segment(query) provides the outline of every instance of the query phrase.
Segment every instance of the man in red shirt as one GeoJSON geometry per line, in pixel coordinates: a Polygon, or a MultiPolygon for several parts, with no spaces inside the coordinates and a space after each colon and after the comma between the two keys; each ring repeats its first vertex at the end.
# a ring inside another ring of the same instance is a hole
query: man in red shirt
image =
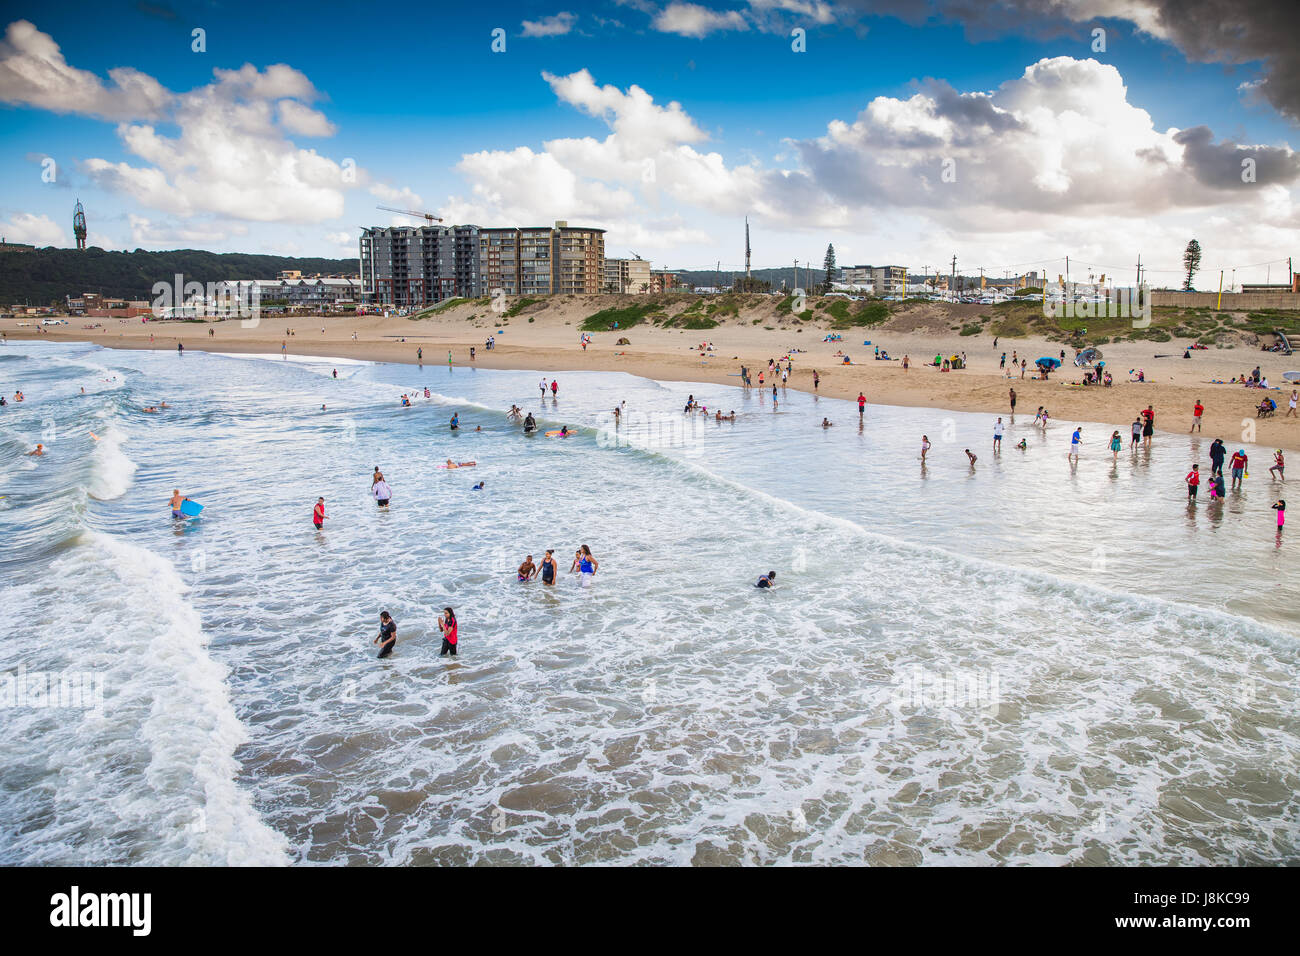
{"type": "Polygon", "coordinates": [[[1194,417],[1191,431],[1197,432],[1200,431],[1203,412],[1204,408],[1199,398],[1194,405],[1193,413],[1194,417]]]}
{"type": "Polygon", "coordinates": [[[1185,479],[1188,487],[1188,497],[1189,503],[1194,502],[1197,494],[1200,479],[1199,472],[1199,465],[1195,463],[1185,479]]]}
{"type": "Polygon", "coordinates": [[[1247,466],[1248,458],[1243,449],[1239,449],[1231,458],[1229,463],[1231,471],[1231,486],[1234,490],[1239,488],[1247,466]]]}
{"type": "Polygon", "coordinates": [[[316,529],[320,531],[323,527],[323,522],[326,518],[325,511],[325,502],[323,497],[319,497],[313,511],[312,521],[316,529]]]}
{"type": "Polygon", "coordinates": [[[866,401],[865,395],[861,391],[860,393],[857,400],[859,407],[859,412],[861,418],[864,413],[866,401]]]}
{"type": "Polygon", "coordinates": [[[558,382],[555,380],[553,380],[550,386],[553,396],[553,397],[557,395],[558,389],[558,382]]]}

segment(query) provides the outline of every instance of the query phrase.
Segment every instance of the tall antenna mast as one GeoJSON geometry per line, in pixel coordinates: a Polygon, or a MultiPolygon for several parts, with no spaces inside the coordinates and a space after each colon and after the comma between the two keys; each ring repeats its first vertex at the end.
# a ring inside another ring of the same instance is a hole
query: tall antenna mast
{"type": "Polygon", "coordinates": [[[751,252],[748,221],[746,215],[745,220],[745,261],[746,275],[747,279],[751,277],[751,252]]]}

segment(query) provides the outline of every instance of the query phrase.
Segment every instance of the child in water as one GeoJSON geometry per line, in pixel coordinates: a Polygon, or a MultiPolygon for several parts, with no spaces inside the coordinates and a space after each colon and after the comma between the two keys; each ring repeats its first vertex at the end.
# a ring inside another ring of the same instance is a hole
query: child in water
{"type": "Polygon", "coordinates": [[[1277,513],[1277,527],[1279,534],[1285,525],[1285,516],[1286,504],[1285,500],[1280,499],[1271,506],[1277,513]]]}

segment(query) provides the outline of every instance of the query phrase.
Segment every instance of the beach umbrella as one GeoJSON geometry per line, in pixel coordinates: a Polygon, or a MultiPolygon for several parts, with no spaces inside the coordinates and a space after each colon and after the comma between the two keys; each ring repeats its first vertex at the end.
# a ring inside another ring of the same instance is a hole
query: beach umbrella
{"type": "Polygon", "coordinates": [[[1040,367],[1058,368],[1061,364],[1059,359],[1052,357],[1040,357],[1035,364],[1040,367]]]}

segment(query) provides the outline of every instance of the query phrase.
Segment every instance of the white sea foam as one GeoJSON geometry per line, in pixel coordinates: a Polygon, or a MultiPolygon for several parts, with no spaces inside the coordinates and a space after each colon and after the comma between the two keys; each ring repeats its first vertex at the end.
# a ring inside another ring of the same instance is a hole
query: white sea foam
{"type": "Polygon", "coordinates": [[[124,452],[122,445],[126,440],[126,434],[116,426],[111,425],[98,434],[92,454],[93,464],[87,490],[92,497],[101,500],[109,500],[122,496],[130,486],[138,466],[124,452]]]}
{"type": "Polygon", "coordinates": [[[16,709],[0,711],[16,765],[27,767],[27,788],[37,801],[18,806],[16,793],[4,798],[11,832],[0,856],[11,862],[51,864],[141,864],[271,865],[286,862],[286,841],[260,821],[247,791],[235,781],[240,769],[233,752],[248,737],[232,708],[225,683],[226,669],[209,657],[199,615],[186,599],[188,588],[167,560],[112,536],[87,531],[70,550],[30,583],[12,586],[2,595],[9,620],[3,643],[4,672],[69,669],[95,674],[104,683],[104,715],[16,709]]]}

